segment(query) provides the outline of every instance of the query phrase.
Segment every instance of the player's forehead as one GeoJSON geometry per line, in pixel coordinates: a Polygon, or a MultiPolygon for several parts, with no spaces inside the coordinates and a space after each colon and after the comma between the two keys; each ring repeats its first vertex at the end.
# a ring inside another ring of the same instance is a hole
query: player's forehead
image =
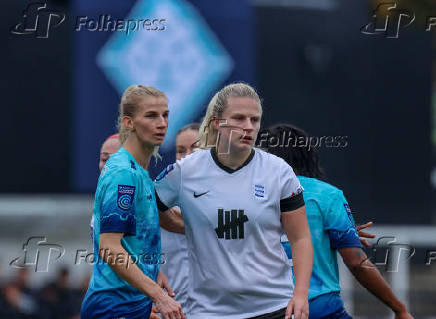
{"type": "Polygon", "coordinates": [[[177,135],[176,140],[176,146],[185,146],[189,145],[189,146],[197,141],[198,137],[198,132],[197,130],[189,129],[184,131],[183,131],[177,135]]]}
{"type": "Polygon", "coordinates": [[[103,143],[100,153],[107,153],[112,154],[118,151],[121,146],[118,138],[110,138],[103,143]]]}
{"type": "Polygon", "coordinates": [[[261,108],[258,102],[254,98],[248,97],[229,97],[227,101],[226,107],[223,113],[229,116],[239,114],[247,116],[261,116],[262,112],[261,108]]]}
{"type": "Polygon", "coordinates": [[[159,112],[157,113],[169,111],[168,110],[168,102],[166,98],[162,96],[158,97],[152,96],[143,96],[139,98],[138,103],[138,110],[141,112],[159,112]]]}

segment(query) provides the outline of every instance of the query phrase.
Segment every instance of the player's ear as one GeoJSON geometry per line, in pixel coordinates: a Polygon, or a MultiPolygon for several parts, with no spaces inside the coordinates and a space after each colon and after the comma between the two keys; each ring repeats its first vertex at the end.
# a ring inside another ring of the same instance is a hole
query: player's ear
{"type": "Polygon", "coordinates": [[[218,130],[220,126],[220,122],[216,116],[213,116],[211,119],[211,123],[214,129],[217,130],[218,130]]]}
{"type": "Polygon", "coordinates": [[[123,116],[122,119],[122,123],[124,128],[129,131],[131,132],[135,130],[134,129],[133,121],[132,117],[128,116],[123,116]]]}

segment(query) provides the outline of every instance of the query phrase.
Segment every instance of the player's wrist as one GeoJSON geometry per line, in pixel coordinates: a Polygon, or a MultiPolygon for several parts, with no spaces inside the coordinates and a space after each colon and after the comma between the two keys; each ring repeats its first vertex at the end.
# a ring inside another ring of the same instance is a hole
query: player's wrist
{"type": "Polygon", "coordinates": [[[397,304],[392,307],[392,311],[396,314],[399,315],[397,314],[402,314],[407,312],[406,306],[402,302],[398,302],[398,304],[397,304]]]}
{"type": "Polygon", "coordinates": [[[293,295],[294,297],[307,299],[308,297],[308,289],[301,288],[299,289],[294,289],[293,295]]]}
{"type": "Polygon", "coordinates": [[[163,297],[164,299],[166,295],[162,289],[159,285],[155,284],[151,289],[149,295],[152,300],[155,304],[159,302],[163,297]]]}

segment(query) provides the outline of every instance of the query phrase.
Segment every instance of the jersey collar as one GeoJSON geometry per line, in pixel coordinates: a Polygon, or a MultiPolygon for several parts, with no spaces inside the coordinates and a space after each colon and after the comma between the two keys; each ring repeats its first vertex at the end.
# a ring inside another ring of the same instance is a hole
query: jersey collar
{"type": "Polygon", "coordinates": [[[249,156],[245,162],[239,167],[235,169],[228,167],[221,163],[218,158],[215,147],[214,147],[210,150],[212,158],[217,166],[228,173],[232,174],[241,169],[245,166],[249,164],[253,158],[255,154],[255,152],[253,148],[249,156]]]}

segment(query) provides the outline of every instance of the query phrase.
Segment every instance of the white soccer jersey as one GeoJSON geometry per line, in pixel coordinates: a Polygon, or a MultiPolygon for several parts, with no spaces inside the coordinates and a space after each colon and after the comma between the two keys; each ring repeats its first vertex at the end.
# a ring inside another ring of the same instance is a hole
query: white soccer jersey
{"type": "Polygon", "coordinates": [[[167,167],[156,179],[155,186],[158,197],[158,204],[161,210],[177,205],[182,209],[188,247],[189,265],[189,281],[188,296],[190,306],[185,310],[190,319],[241,319],[268,313],[286,307],[292,295],[293,287],[290,264],[280,242],[281,236],[284,232],[280,220],[281,212],[294,210],[304,205],[301,186],[291,167],[281,159],[258,149],[254,149],[243,166],[236,170],[223,166],[218,160],[214,149],[198,151],[167,167]]]}

